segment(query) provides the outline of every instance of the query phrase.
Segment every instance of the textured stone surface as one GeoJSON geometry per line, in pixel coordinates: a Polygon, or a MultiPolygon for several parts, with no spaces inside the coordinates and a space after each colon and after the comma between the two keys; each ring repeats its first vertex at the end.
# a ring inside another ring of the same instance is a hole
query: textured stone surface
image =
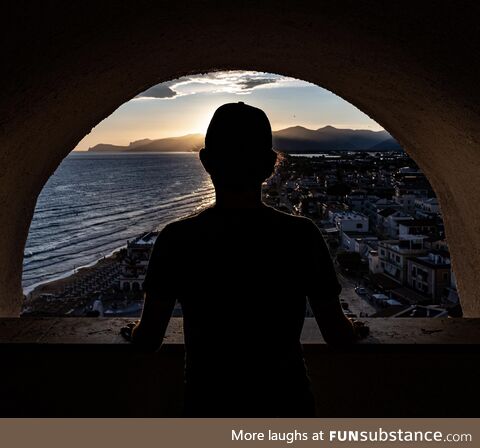
{"type": "MultiPolygon", "coordinates": [[[[88,345],[92,344],[125,345],[130,344],[122,338],[119,333],[121,327],[132,320],[127,318],[2,318],[0,322],[0,344],[29,344],[33,343],[48,344],[75,344],[88,345]]],[[[476,345],[480,344],[480,319],[458,319],[396,318],[375,318],[371,319],[362,319],[370,328],[370,335],[359,343],[359,345],[436,345],[476,345]]],[[[306,318],[302,335],[302,342],[304,346],[311,345],[325,345],[314,318],[306,318]]],[[[172,318],[169,325],[164,343],[168,345],[183,345],[183,327],[182,318],[172,318]]]]}
{"type": "Polygon", "coordinates": [[[55,1],[34,3],[14,2],[2,7],[2,15],[6,20],[2,27],[3,68],[1,72],[0,127],[0,315],[17,316],[20,310],[23,249],[37,197],[43,186],[60,162],[91,129],[123,103],[154,84],[187,74],[230,69],[247,69],[279,73],[312,82],[335,92],[371,116],[395,136],[428,176],[440,201],[465,316],[480,316],[480,209],[477,205],[480,198],[480,113],[479,64],[478,60],[480,3],[476,2],[405,2],[353,1],[321,2],[314,0],[299,1],[229,2],[206,1],[176,2],[137,1],[69,2],[55,1]]]}
{"type": "MultiPolygon", "coordinates": [[[[0,381],[4,386],[0,403],[0,417],[177,417],[181,415],[184,389],[183,381],[184,355],[180,318],[172,319],[166,343],[155,353],[145,351],[121,339],[117,332],[127,319],[65,318],[61,319],[0,318],[0,358],[5,368],[0,369],[0,381]]],[[[370,319],[371,336],[363,342],[347,349],[335,350],[323,343],[313,319],[306,319],[303,338],[305,360],[317,404],[317,416],[323,417],[461,417],[477,415],[480,389],[476,386],[480,372],[480,320],[476,319],[370,319]]]]}

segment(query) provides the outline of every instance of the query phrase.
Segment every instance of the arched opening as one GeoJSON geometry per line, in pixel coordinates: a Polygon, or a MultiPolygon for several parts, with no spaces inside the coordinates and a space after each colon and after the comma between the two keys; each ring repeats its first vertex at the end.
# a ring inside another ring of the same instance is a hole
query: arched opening
{"type": "MultiPolygon", "coordinates": [[[[359,107],[392,133],[428,176],[441,204],[465,316],[479,315],[479,286],[475,279],[480,259],[480,241],[476,231],[480,213],[471,204],[476,202],[479,194],[475,181],[478,174],[478,145],[479,125],[474,71],[458,61],[467,60],[476,40],[469,35],[473,26],[460,36],[454,32],[456,53],[445,50],[442,60],[449,60],[452,64],[439,64],[433,48],[441,48],[452,22],[439,12],[438,32],[426,37],[418,27],[418,18],[432,13],[428,8],[417,10],[411,16],[406,10],[378,11],[373,6],[355,7],[347,18],[335,5],[326,9],[311,3],[308,14],[297,10],[293,5],[287,7],[289,20],[285,21],[285,11],[276,11],[264,5],[253,10],[238,7],[225,9],[194,6],[187,12],[173,8],[167,13],[152,6],[134,14],[126,8],[117,12],[120,21],[104,21],[108,11],[100,10],[94,18],[80,7],[68,30],[64,29],[66,46],[70,38],[90,34],[65,57],[52,75],[53,67],[33,67],[28,79],[19,72],[12,72],[15,78],[26,80],[20,90],[13,89],[3,109],[9,111],[3,140],[4,154],[1,203],[8,212],[1,217],[0,281],[3,315],[19,315],[21,299],[22,247],[25,243],[37,196],[47,179],[65,156],[92,127],[124,102],[152,85],[189,73],[245,67],[260,71],[281,73],[324,86],[359,107]],[[118,24],[128,19],[128,29],[139,31],[133,37],[118,24]],[[236,33],[230,33],[228,23],[235,23],[236,33]],[[412,46],[415,33],[423,38],[412,46]],[[404,30],[408,30],[409,39],[403,39],[404,30]],[[456,76],[462,83],[451,83],[456,76]],[[186,18],[188,25],[178,17],[186,18]],[[92,51],[92,38],[96,45],[92,51]]],[[[36,40],[29,51],[37,52],[44,47],[42,38],[36,40]]],[[[36,11],[37,15],[51,21],[44,12],[36,11]]]]}
{"type": "Polygon", "coordinates": [[[264,109],[270,119],[273,130],[273,146],[280,155],[275,173],[263,186],[263,200],[268,205],[291,214],[310,217],[321,230],[330,248],[343,288],[341,301],[348,317],[423,315],[440,316],[455,313],[456,288],[451,286],[449,253],[443,253],[442,263],[436,262],[439,243],[447,251],[438,204],[428,181],[394,139],[373,120],[339,97],[315,85],[277,74],[241,71],[229,71],[187,76],[151,87],[123,105],[82,140],[51,178],[40,196],[30,230],[24,263],[24,286],[31,292],[36,282],[43,284],[28,295],[24,315],[33,316],[56,315],[54,302],[58,303],[58,315],[83,316],[88,310],[88,304],[101,294],[107,316],[137,314],[143,303],[140,288],[157,233],[167,223],[203,209],[213,201],[213,190],[210,180],[198,160],[197,151],[202,147],[207,123],[218,105],[241,100],[264,109]],[[89,266],[77,270],[81,273],[65,278],[73,266],[89,266]],[[408,257],[419,257],[415,266],[409,266],[408,257]],[[437,279],[440,268],[447,278],[437,279]],[[70,308],[64,310],[66,300],[70,308]]]}
{"type": "MultiPolygon", "coordinates": [[[[480,262],[480,222],[478,174],[480,163],[479,67],[474,63],[480,39],[477,18],[480,12],[478,3],[393,3],[379,9],[378,2],[302,2],[223,3],[206,1],[173,3],[147,2],[98,3],[93,10],[89,3],[55,2],[10,6],[4,27],[7,68],[1,72],[4,88],[0,110],[0,316],[19,316],[23,250],[38,194],[63,159],[93,127],[129,99],[153,85],[188,74],[242,68],[283,74],[324,86],[360,108],[393,134],[429,177],[441,204],[465,316],[480,317],[480,287],[477,279],[480,262]]],[[[3,370],[3,383],[8,385],[2,411],[5,415],[74,416],[128,416],[180,415],[183,362],[180,328],[174,328],[164,357],[141,358],[119,340],[120,319],[95,320],[97,327],[89,327],[93,319],[55,319],[19,330],[26,323],[15,319],[2,319],[2,336],[8,341],[3,352],[4,364],[16,368],[3,370]],[[92,364],[110,380],[100,395],[90,381],[92,364]],[[85,348],[84,343],[100,342],[98,349],[85,348]],[[139,386],[143,393],[141,407],[138,400],[139,386]],[[68,395],[51,392],[69,389],[68,395]],[[19,342],[12,351],[10,342],[19,342]]],[[[462,417],[477,413],[479,395],[475,385],[478,378],[478,319],[423,320],[420,327],[406,318],[407,331],[396,322],[381,323],[375,329],[375,343],[358,346],[351,353],[333,353],[312,337],[307,337],[306,352],[319,393],[320,416],[462,417]],[[389,400],[393,382],[401,383],[406,364],[411,378],[423,378],[428,371],[429,384],[415,380],[394,400],[389,400]],[[324,384],[340,385],[326,390],[324,384]],[[356,368],[364,360],[367,368],[356,368]]]]}

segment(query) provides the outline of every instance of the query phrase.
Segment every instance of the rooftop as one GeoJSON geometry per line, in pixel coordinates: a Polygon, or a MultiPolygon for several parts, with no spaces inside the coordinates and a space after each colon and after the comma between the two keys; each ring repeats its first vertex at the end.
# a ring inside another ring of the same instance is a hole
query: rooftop
{"type": "Polygon", "coordinates": [[[379,211],[378,210],[378,214],[384,217],[387,217],[399,211],[400,210],[390,207],[388,207],[386,208],[379,211]]]}
{"type": "Polygon", "coordinates": [[[397,221],[398,225],[402,225],[406,227],[422,227],[435,226],[438,224],[436,220],[430,219],[406,219],[404,220],[399,220],[397,221]]]}
{"type": "Polygon", "coordinates": [[[362,239],[374,239],[378,240],[378,237],[375,235],[370,233],[353,231],[342,231],[342,233],[348,236],[348,237],[362,239]]]}
{"type": "Polygon", "coordinates": [[[138,246],[150,246],[154,244],[158,235],[158,232],[148,232],[132,240],[128,241],[128,245],[129,247],[137,245],[138,246]]]}
{"type": "Polygon", "coordinates": [[[352,219],[368,219],[366,216],[361,213],[360,213],[353,211],[337,211],[339,212],[334,212],[335,216],[335,218],[352,219]]]}
{"type": "Polygon", "coordinates": [[[439,255],[441,259],[449,258],[448,252],[441,251],[437,251],[431,250],[426,256],[422,256],[412,257],[410,260],[418,264],[434,268],[440,268],[451,269],[451,263],[442,262],[438,262],[439,257],[435,257],[435,255],[439,255]],[[429,256],[431,253],[434,257],[429,256]]]}

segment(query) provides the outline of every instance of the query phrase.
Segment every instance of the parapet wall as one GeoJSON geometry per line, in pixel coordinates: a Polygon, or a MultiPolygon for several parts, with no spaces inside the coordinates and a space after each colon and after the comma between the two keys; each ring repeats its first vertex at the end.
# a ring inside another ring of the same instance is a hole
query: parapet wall
{"type": "MultiPolygon", "coordinates": [[[[172,318],[164,346],[156,353],[143,352],[122,339],[117,330],[129,319],[66,318],[58,319],[27,319],[0,319],[0,352],[3,368],[0,373],[3,388],[0,410],[0,417],[173,417],[181,415],[183,395],[183,374],[184,352],[180,318],[172,318]]],[[[480,392],[476,385],[480,373],[480,322],[475,319],[370,319],[371,336],[362,343],[340,351],[329,348],[323,341],[314,320],[309,317],[305,323],[302,339],[306,362],[316,398],[318,417],[472,417],[477,415],[480,392]]]]}
{"type": "Polygon", "coordinates": [[[152,85],[191,73],[243,69],[283,74],[314,83],[338,94],[372,117],[397,139],[429,178],[441,205],[447,236],[465,317],[480,317],[480,284],[478,280],[480,261],[480,184],[478,180],[480,169],[480,102],[478,50],[480,42],[480,3],[449,0],[440,2],[388,2],[388,6],[375,0],[322,2],[310,0],[219,2],[213,0],[184,2],[131,1],[69,2],[55,0],[47,2],[9,2],[3,7],[2,46],[5,67],[0,73],[2,92],[0,101],[0,316],[18,316],[21,308],[21,283],[23,251],[37,198],[45,183],[63,159],[90,130],[122,104],[152,85]]]}

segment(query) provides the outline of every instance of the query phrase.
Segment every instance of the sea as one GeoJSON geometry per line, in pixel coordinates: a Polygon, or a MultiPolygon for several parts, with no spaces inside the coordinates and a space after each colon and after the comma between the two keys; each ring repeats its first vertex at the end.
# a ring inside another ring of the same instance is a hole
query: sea
{"type": "Polygon", "coordinates": [[[209,177],[201,165],[197,153],[153,153],[143,154],[72,152],[63,161],[44,187],[38,199],[25,248],[23,272],[23,286],[25,295],[41,283],[68,276],[80,267],[88,266],[126,245],[127,241],[143,233],[161,229],[170,222],[196,212],[212,204],[214,200],[214,191],[209,177]]]}

